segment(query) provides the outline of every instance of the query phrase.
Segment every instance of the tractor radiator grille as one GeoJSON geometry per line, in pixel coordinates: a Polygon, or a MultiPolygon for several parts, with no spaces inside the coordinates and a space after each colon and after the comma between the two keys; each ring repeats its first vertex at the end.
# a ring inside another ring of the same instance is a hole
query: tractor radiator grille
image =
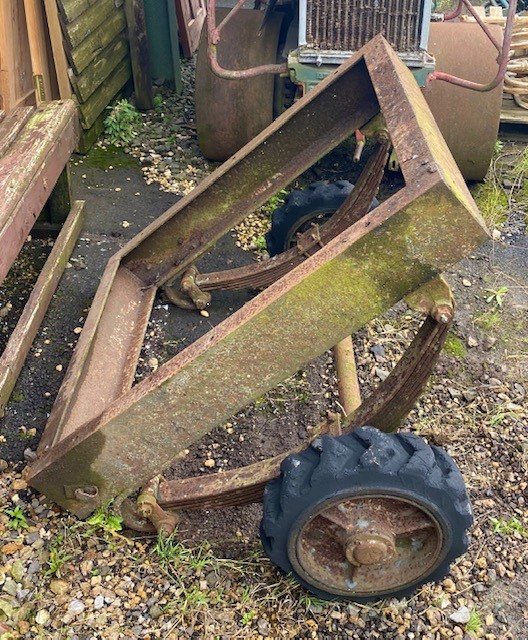
{"type": "Polygon", "coordinates": [[[410,52],[419,51],[423,0],[307,0],[307,46],[325,50],[352,51],[357,50],[376,35],[381,33],[398,52],[410,52]]]}

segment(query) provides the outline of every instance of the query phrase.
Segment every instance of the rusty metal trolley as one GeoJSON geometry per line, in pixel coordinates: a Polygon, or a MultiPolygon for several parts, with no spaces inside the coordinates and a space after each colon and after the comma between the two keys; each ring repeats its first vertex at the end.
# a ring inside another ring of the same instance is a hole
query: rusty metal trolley
{"type": "Polygon", "coordinates": [[[265,500],[261,533],[265,550],[275,563],[321,597],[361,600],[408,592],[421,583],[444,576],[451,562],[465,550],[471,510],[461,474],[445,452],[410,434],[393,434],[422,390],[452,322],[453,302],[448,286],[436,276],[474,250],[488,236],[477,209],[413,77],[384,39],[379,35],[109,260],[38,450],[38,457],[26,471],[30,484],[82,519],[111,500],[131,528],[172,532],[178,509],[216,508],[265,500]],[[160,475],[184,449],[335,344],[339,367],[346,367],[347,336],[404,298],[427,315],[406,353],[377,391],[341,419],[333,418],[314,428],[312,438],[301,447],[239,470],[166,482],[160,475]],[[193,264],[226,232],[358,129],[372,136],[376,146],[354,188],[327,222],[310,225],[278,255],[250,266],[201,275],[193,264]],[[210,303],[212,290],[249,288],[264,289],[244,306],[135,386],[131,386],[155,294],[161,287],[180,306],[197,309],[210,303]],[[391,144],[400,160],[405,186],[375,208],[370,207],[379,186],[391,144]],[[142,487],[137,499],[129,497],[142,487]]]}

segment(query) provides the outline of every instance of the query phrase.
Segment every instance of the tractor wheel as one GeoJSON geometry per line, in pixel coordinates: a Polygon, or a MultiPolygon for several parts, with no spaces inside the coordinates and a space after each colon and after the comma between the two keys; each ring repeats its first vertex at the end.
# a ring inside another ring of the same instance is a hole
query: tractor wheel
{"type": "MultiPolygon", "coordinates": [[[[502,101],[502,85],[492,91],[482,93],[455,86],[441,81],[434,81],[424,89],[424,94],[441,132],[465,180],[483,180],[487,172],[494,152],[499,126],[502,101]]],[[[459,22],[433,22],[430,26],[428,50],[436,58],[436,69],[479,83],[486,83],[492,80],[497,72],[497,51],[477,23],[459,22]]],[[[499,43],[502,39],[502,29],[496,25],[488,25],[499,43]]]]}
{"type": "MultiPolygon", "coordinates": [[[[257,135],[273,121],[275,77],[270,74],[239,80],[231,80],[218,77],[210,69],[207,57],[207,29],[203,27],[197,55],[195,100],[197,133],[200,147],[205,157],[212,160],[224,161],[257,135]]],[[[223,68],[239,70],[264,64],[276,63],[282,17],[281,13],[272,14],[260,32],[264,13],[256,10],[242,9],[223,27],[221,40],[217,48],[218,61],[223,68]]],[[[224,18],[230,9],[217,9],[217,23],[224,18]]]]}
{"type": "Polygon", "coordinates": [[[387,434],[370,427],[363,427],[350,434],[337,437],[325,435],[313,441],[309,448],[286,458],[282,464],[280,477],[268,483],[265,490],[261,537],[266,554],[283,572],[290,573],[306,588],[320,598],[349,600],[364,602],[386,597],[400,597],[410,594],[420,585],[443,578],[454,560],[466,551],[468,545],[467,530],[472,523],[472,513],[463,478],[452,459],[440,448],[428,445],[422,438],[407,433],[387,434]]]}
{"type": "MultiPolygon", "coordinates": [[[[279,254],[287,250],[296,244],[297,235],[307,230],[315,222],[322,223],[329,219],[343,203],[354,187],[348,180],[341,180],[334,183],[322,181],[314,183],[304,190],[295,190],[290,193],[285,204],[273,212],[271,229],[266,235],[267,251],[271,257],[279,254]]],[[[379,204],[378,200],[374,198],[371,209],[379,204]]]]}

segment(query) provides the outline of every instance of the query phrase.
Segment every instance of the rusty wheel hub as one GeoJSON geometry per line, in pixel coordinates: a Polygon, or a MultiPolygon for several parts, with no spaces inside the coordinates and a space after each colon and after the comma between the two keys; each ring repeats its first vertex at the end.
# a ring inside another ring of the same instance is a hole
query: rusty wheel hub
{"type": "Polygon", "coordinates": [[[395,550],[395,542],[393,536],[376,533],[355,536],[346,544],[345,551],[345,555],[348,561],[355,566],[372,565],[381,564],[387,562],[394,556],[395,550]]]}
{"type": "Polygon", "coordinates": [[[367,595],[388,593],[416,582],[425,575],[431,573],[442,559],[443,539],[442,527],[433,515],[417,504],[397,496],[352,496],[325,502],[302,523],[290,540],[289,557],[298,574],[309,584],[338,595],[367,595]]]}

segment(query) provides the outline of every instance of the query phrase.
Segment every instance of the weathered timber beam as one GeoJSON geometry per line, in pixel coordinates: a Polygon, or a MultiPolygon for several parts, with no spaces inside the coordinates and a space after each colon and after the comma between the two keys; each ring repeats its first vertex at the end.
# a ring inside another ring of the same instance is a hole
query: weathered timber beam
{"type": "Polygon", "coordinates": [[[74,101],[48,102],[33,113],[6,152],[0,159],[0,245],[2,249],[0,256],[0,282],[3,280],[68,161],[78,139],[78,119],[74,101]]]}
{"type": "Polygon", "coordinates": [[[128,38],[130,46],[130,52],[134,84],[136,105],[139,110],[149,110],[153,108],[154,104],[153,100],[154,96],[151,75],[149,46],[146,27],[144,5],[142,0],[125,0],[125,12],[128,30],[128,38]]]}
{"type": "Polygon", "coordinates": [[[5,407],[13,390],[25,360],[44,317],[50,302],[81,230],[84,219],[84,201],[77,201],[74,205],[33,288],[32,292],[0,358],[0,415],[3,415],[5,407]]]}

